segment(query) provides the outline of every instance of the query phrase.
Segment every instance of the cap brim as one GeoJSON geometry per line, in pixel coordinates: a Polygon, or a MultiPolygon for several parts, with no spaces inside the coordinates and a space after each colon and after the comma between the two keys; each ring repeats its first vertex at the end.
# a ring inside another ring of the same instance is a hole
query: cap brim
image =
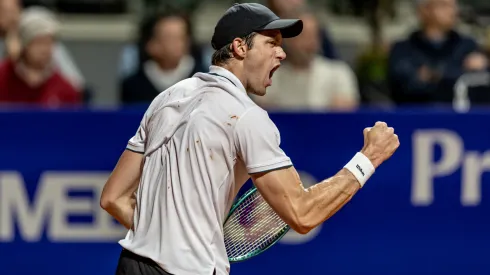
{"type": "Polygon", "coordinates": [[[266,25],[260,28],[259,30],[280,30],[283,38],[290,38],[298,36],[302,31],[303,29],[303,24],[302,20],[298,19],[280,19],[273,21],[266,25]]]}

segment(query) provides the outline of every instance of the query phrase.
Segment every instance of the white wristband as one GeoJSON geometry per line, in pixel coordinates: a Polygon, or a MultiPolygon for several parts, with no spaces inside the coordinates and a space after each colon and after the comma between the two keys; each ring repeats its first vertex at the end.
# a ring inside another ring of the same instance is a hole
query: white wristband
{"type": "Polygon", "coordinates": [[[362,188],[367,181],[372,175],[375,172],[375,168],[369,159],[363,154],[359,152],[343,167],[347,169],[355,176],[359,183],[361,187],[362,188]]]}

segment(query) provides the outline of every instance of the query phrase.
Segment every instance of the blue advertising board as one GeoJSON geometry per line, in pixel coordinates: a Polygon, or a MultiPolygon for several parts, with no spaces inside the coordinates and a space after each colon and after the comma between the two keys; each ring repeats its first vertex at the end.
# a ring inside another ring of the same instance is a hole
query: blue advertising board
{"type": "MultiPolygon", "coordinates": [[[[490,112],[459,114],[444,111],[407,110],[394,112],[365,111],[351,114],[309,114],[275,113],[270,116],[281,132],[282,147],[292,160],[307,187],[335,174],[363,145],[362,130],[380,120],[394,126],[402,145],[391,159],[382,165],[361,191],[337,214],[306,236],[291,232],[274,247],[257,257],[231,266],[231,275],[259,274],[374,274],[378,275],[409,274],[490,274],[489,250],[490,244],[490,179],[486,172],[490,170],[490,127],[486,127],[490,112]]],[[[120,251],[117,241],[125,235],[125,230],[99,208],[99,197],[104,183],[129,139],[135,132],[145,110],[121,110],[117,111],[0,111],[1,143],[0,158],[0,274],[44,274],[57,275],[114,274],[120,251]]]]}

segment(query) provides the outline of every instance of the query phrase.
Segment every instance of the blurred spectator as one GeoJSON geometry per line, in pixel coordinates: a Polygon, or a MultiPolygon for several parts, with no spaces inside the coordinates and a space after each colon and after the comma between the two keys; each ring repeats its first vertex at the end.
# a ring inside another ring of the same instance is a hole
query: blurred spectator
{"type": "Polygon", "coordinates": [[[483,70],[487,69],[488,62],[485,56],[481,53],[477,44],[474,40],[459,33],[454,29],[458,19],[458,8],[456,0],[417,0],[417,9],[420,22],[420,29],[412,33],[407,40],[396,43],[391,50],[389,61],[388,80],[393,99],[398,104],[449,103],[453,100],[454,85],[459,77],[466,72],[483,70]]]}
{"type": "MultiPolygon", "coordinates": [[[[118,67],[118,75],[121,80],[133,74],[138,71],[141,65],[144,61],[140,61],[142,46],[134,43],[130,43],[132,44],[125,45],[122,50],[118,67]]],[[[194,42],[192,35],[192,28],[190,20],[188,17],[182,14],[179,14],[186,22],[188,32],[190,41],[190,55],[193,56],[199,68],[205,68],[206,72],[210,64],[212,52],[208,57],[204,52],[200,45],[194,42]]],[[[142,22],[139,32],[139,37],[143,31],[141,28],[144,28],[144,22],[142,22]]],[[[170,11],[166,14],[173,14],[170,11]]],[[[143,19],[147,21],[147,18],[143,19]]],[[[141,40],[137,42],[141,42],[141,40]]]]}
{"type": "Polygon", "coordinates": [[[130,43],[132,44],[125,45],[122,50],[121,53],[118,68],[118,78],[123,79],[131,75],[137,71],[139,66],[140,61],[139,60],[139,50],[137,45],[130,43]]]}
{"type": "Polygon", "coordinates": [[[195,73],[204,70],[199,63],[190,53],[191,38],[190,33],[190,26],[186,18],[177,14],[170,13],[153,16],[144,21],[141,27],[139,43],[138,60],[140,60],[140,64],[137,71],[123,80],[121,92],[121,99],[123,103],[149,103],[161,92],[183,79],[190,77],[195,73]]]}
{"type": "Polygon", "coordinates": [[[287,56],[281,67],[274,73],[272,86],[268,88],[266,96],[253,98],[257,103],[266,109],[285,110],[315,110],[319,111],[330,110],[351,110],[357,106],[359,98],[357,82],[354,73],[345,62],[327,59],[317,53],[320,46],[320,38],[318,34],[319,24],[314,15],[308,12],[300,12],[294,16],[303,20],[303,32],[297,37],[284,40],[284,46],[287,56]]]}
{"type": "Polygon", "coordinates": [[[18,21],[20,16],[21,10],[19,0],[0,0],[0,59],[3,59],[5,55],[9,52],[9,49],[19,49],[19,42],[17,38],[17,33],[18,21]]]}
{"type": "MultiPolygon", "coordinates": [[[[306,0],[267,0],[267,4],[270,9],[277,15],[282,18],[287,18],[287,15],[301,8],[306,5],[306,0]]],[[[332,42],[327,30],[323,27],[319,25],[319,30],[321,45],[319,48],[319,52],[327,58],[332,59],[339,59],[337,52],[333,43],[332,42]]]]}
{"type": "MultiPolygon", "coordinates": [[[[20,44],[18,34],[18,23],[20,14],[24,12],[28,12],[33,9],[44,12],[53,16],[48,10],[38,7],[27,8],[23,12],[20,0],[0,0],[0,60],[8,56],[14,60],[18,57],[20,50],[20,44]]],[[[59,41],[57,41],[53,54],[54,65],[58,67],[60,71],[77,89],[81,89],[85,88],[85,81],[83,77],[72,58],[63,44],[59,41]]]]}
{"type": "Polygon", "coordinates": [[[28,12],[22,13],[18,27],[19,37],[19,55],[17,59],[8,58],[0,64],[0,102],[11,104],[38,104],[49,107],[57,107],[68,104],[76,104],[80,102],[80,93],[61,75],[53,64],[53,53],[56,43],[56,37],[59,27],[58,22],[51,16],[41,10],[33,9],[28,12]]]}

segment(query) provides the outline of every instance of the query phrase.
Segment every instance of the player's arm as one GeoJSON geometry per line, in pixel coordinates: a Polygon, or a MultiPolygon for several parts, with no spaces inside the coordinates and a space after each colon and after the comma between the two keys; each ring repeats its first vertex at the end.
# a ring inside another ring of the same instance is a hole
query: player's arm
{"type": "Polygon", "coordinates": [[[394,129],[383,123],[378,123],[372,128],[365,128],[364,133],[365,144],[361,152],[357,153],[349,163],[334,176],[323,181],[307,189],[304,188],[296,171],[293,167],[267,172],[253,174],[252,179],[257,188],[264,198],[285,222],[299,233],[305,234],[332,216],[352,198],[355,194],[366,182],[374,172],[377,167],[392,155],[399,145],[398,137],[394,133],[394,129]]]}
{"type": "Polygon", "coordinates": [[[133,218],[136,201],[134,194],[138,187],[144,163],[144,155],[146,143],[146,113],[135,135],[128,142],[127,147],[124,151],[105,185],[101,196],[100,205],[104,209],[128,229],[133,225],[133,218]]]}
{"type": "Polygon", "coordinates": [[[399,145],[398,138],[394,133],[393,128],[388,128],[386,123],[377,123],[370,131],[367,127],[364,132],[365,145],[363,149],[340,171],[334,176],[310,188],[305,190],[295,169],[290,160],[280,148],[280,136],[273,122],[262,112],[252,109],[241,118],[236,127],[236,135],[238,151],[244,161],[248,171],[257,188],[264,198],[285,222],[289,224],[298,233],[306,233],[336,213],[341,207],[345,205],[374,172],[375,168],[392,155],[399,145]]]}
{"type": "Polygon", "coordinates": [[[346,169],[340,170],[336,175],[317,184],[307,189],[304,188],[294,167],[290,167],[269,172],[259,173],[251,175],[253,182],[263,197],[279,216],[298,233],[305,234],[329,218],[348,202],[361,187],[358,180],[351,172],[346,169]]]}
{"type": "Polygon", "coordinates": [[[143,163],[143,154],[135,152],[126,149],[122,154],[115,168],[111,174],[103,189],[100,201],[101,207],[128,229],[132,227],[134,210],[136,202],[134,195],[140,180],[143,163]]]}

